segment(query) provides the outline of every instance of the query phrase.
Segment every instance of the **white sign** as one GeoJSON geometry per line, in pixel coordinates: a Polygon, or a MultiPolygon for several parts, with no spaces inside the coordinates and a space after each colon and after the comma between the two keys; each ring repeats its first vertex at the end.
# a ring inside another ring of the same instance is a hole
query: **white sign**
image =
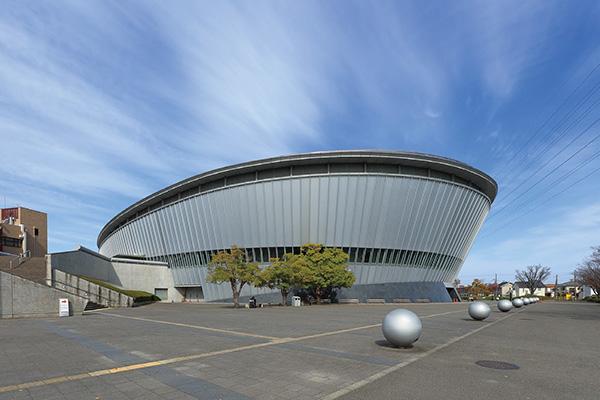
{"type": "Polygon", "coordinates": [[[293,296],[292,299],[292,306],[296,307],[300,307],[301,305],[301,298],[298,296],[293,296]]]}
{"type": "Polygon", "coordinates": [[[66,298],[63,298],[59,299],[59,317],[67,317],[70,315],[69,308],[69,300],[66,298]]]}

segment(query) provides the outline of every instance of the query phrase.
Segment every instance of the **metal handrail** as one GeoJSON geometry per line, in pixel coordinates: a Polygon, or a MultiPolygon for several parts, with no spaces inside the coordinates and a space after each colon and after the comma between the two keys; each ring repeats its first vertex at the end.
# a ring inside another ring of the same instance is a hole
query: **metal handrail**
{"type": "Polygon", "coordinates": [[[16,268],[22,264],[25,260],[31,256],[31,252],[30,250],[26,250],[26,251],[15,257],[17,258],[14,259],[9,261],[9,270],[15,269],[16,268]],[[13,266],[13,261],[17,261],[16,265],[13,266]]]}

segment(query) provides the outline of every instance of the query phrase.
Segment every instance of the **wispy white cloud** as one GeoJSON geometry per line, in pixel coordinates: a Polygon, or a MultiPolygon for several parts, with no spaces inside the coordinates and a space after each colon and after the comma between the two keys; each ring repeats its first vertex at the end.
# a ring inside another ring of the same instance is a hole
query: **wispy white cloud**
{"type": "Polygon", "coordinates": [[[124,164],[132,168],[156,169],[165,166],[157,160],[159,155],[144,146],[144,130],[136,120],[120,110],[119,102],[88,83],[74,71],[62,67],[61,51],[48,44],[45,39],[32,35],[25,29],[8,26],[5,21],[0,21],[0,84],[2,88],[1,101],[6,105],[0,113],[0,121],[4,138],[20,138],[15,143],[19,150],[5,152],[4,172],[36,184],[49,184],[64,190],[75,191],[95,190],[113,192],[129,196],[138,196],[148,190],[127,168],[118,168],[124,164]]]}
{"type": "Polygon", "coordinates": [[[441,112],[437,112],[429,108],[426,108],[424,112],[425,115],[430,118],[435,119],[439,118],[441,116],[441,112]]]}
{"type": "Polygon", "coordinates": [[[482,77],[485,83],[492,93],[500,99],[504,99],[511,95],[526,69],[534,64],[542,62],[547,55],[552,43],[550,36],[554,34],[551,29],[555,18],[559,15],[554,7],[547,2],[541,1],[531,1],[527,2],[466,2],[466,23],[471,25],[464,31],[468,35],[477,32],[466,40],[472,41],[474,47],[478,51],[473,55],[480,60],[482,77]]]}
{"type": "MultiPolygon", "coordinates": [[[[460,126],[461,120],[476,120],[490,109],[486,96],[491,96],[494,110],[514,96],[529,65],[540,61],[545,49],[537,45],[548,33],[548,23],[555,11],[541,3],[511,3],[510,8],[489,3],[452,3],[443,12],[416,2],[381,2],[376,5],[362,2],[215,2],[211,3],[119,2],[90,2],[72,1],[57,6],[51,3],[10,3],[0,13],[0,135],[4,144],[18,137],[18,151],[5,151],[0,171],[5,178],[0,187],[14,203],[33,204],[78,227],[76,232],[54,224],[56,237],[63,241],[75,234],[87,237],[83,244],[91,245],[98,225],[135,200],[177,180],[211,168],[245,160],[293,152],[343,146],[400,147],[434,152],[450,142],[460,149],[473,138],[454,134],[449,127],[460,126]],[[467,99],[468,116],[456,113],[456,99],[467,99]],[[463,89],[466,81],[475,87],[463,89]]],[[[493,137],[495,124],[477,127],[476,132],[489,132],[499,148],[506,145],[503,136],[493,137]]]]}
{"type": "Polygon", "coordinates": [[[504,239],[487,240],[470,255],[466,262],[461,274],[470,278],[479,274],[489,281],[494,273],[499,273],[503,279],[514,279],[514,271],[528,265],[541,264],[551,267],[553,274],[559,274],[559,279],[566,280],[575,268],[590,252],[590,247],[600,244],[598,236],[600,229],[600,202],[587,203],[583,202],[584,206],[570,207],[563,206],[558,210],[554,210],[552,219],[543,219],[534,223],[528,228],[512,232],[508,238],[504,239]]]}

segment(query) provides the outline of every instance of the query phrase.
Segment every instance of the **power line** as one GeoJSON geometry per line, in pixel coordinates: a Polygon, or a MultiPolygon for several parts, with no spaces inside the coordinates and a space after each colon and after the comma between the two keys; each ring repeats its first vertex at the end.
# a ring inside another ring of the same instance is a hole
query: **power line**
{"type": "MultiPolygon", "coordinates": [[[[593,111],[600,102],[600,97],[594,103],[590,104],[586,110],[573,121],[560,130],[559,134],[547,143],[544,146],[540,152],[526,164],[525,169],[529,168],[533,163],[539,159],[546,153],[557,143],[569,133],[571,128],[572,128],[578,124],[588,115],[593,111]]],[[[517,190],[532,177],[536,175],[541,169],[540,167],[536,172],[520,183],[503,197],[508,197],[517,190]]],[[[572,140],[557,153],[554,156],[558,155],[585,133],[586,132],[581,132],[576,138],[572,140]]],[[[520,162],[511,169],[515,170],[519,170],[523,162],[520,162]]],[[[595,89],[594,93],[600,89],[600,83],[598,83],[595,89]]],[[[550,162],[554,157],[553,156],[542,168],[550,162]]]]}
{"type": "MultiPolygon", "coordinates": [[[[575,173],[585,166],[587,165],[599,157],[600,157],[600,151],[596,151],[598,152],[594,153],[589,157],[578,164],[578,165],[559,177],[555,180],[548,184],[549,187],[554,187],[554,185],[559,183],[563,181],[567,178],[575,173]]],[[[516,207],[517,210],[521,208],[529,202],[525,201],[520,203],[516,207]]]]}
{"type": "MultiPolygon", "coordinates": [[[[597,140],[600,136],[600,133],[597,135],[581,147],[565,160],[558,165],[531,186],[526,190],[516,197],[510,201],[501,208],[492,214],[490,217],[491,218],[499,214],[517,200],[526,194],[565,164],[582,151],[597,140]]],[[[576,140],[589,130],[600,121],[600,118],[598,118],[593,122],[585,129],[574,139],[558,153],[550,160],[540,167],[534,174],[529,177],[526,181],[532,176],[533,176],[552,161],[555,158],[565,150],[576,140]]]]}
{"type": "Polygon", "coordinates": [[[542,130],[547,123],[550,122],[559,111],[579,90],[588,80],[600,67],[600,63],[597,63],[592,69],[586,76],[579,84],[551,114],[538,128],[534,133],[520,149],[515,153],[513,155],[506,164],[506,169],[508,169],[513,160],[521,153],[542,130]]]}
{"type": "Polygon", "coordinates": [[[561,195],[574,186],[583,181],[592,175],[600,171],[600,167],[590,172],[580,179],[574,182],[560,191],[548,198],[543,202],[535,206],[524,213],[513,218],[493,231],[486,233],[482,235],[483,238],[488,237],[501,230],[508,226],[517,220],[521,218],[557,197],[561,195]]]}

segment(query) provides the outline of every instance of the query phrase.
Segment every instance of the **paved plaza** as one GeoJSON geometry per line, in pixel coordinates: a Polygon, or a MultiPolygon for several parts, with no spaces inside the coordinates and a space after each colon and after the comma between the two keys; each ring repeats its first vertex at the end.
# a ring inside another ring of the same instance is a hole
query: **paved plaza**
{"type": "Polygon", "coordinates": [[[411,349],[397,349],[388,346],[382,337],[380,323],[385,314],[400,305],[329,305],[294,308],[234,309],[219,305],[159,304],[137,308],[107,310],[63,319],[20,319],[0,321],[0,399],[285,399],[438,399],[564,398],[597,399],[600,355],[597,338],[600,330],[600,304],[566,304],[547,302],[502,314],[494,308],[491,317],[482,322],[470,321],[466,312],[468,304],[410,304],[401,306],[415,311],[423,320],[423,336],[411,349]]]}

